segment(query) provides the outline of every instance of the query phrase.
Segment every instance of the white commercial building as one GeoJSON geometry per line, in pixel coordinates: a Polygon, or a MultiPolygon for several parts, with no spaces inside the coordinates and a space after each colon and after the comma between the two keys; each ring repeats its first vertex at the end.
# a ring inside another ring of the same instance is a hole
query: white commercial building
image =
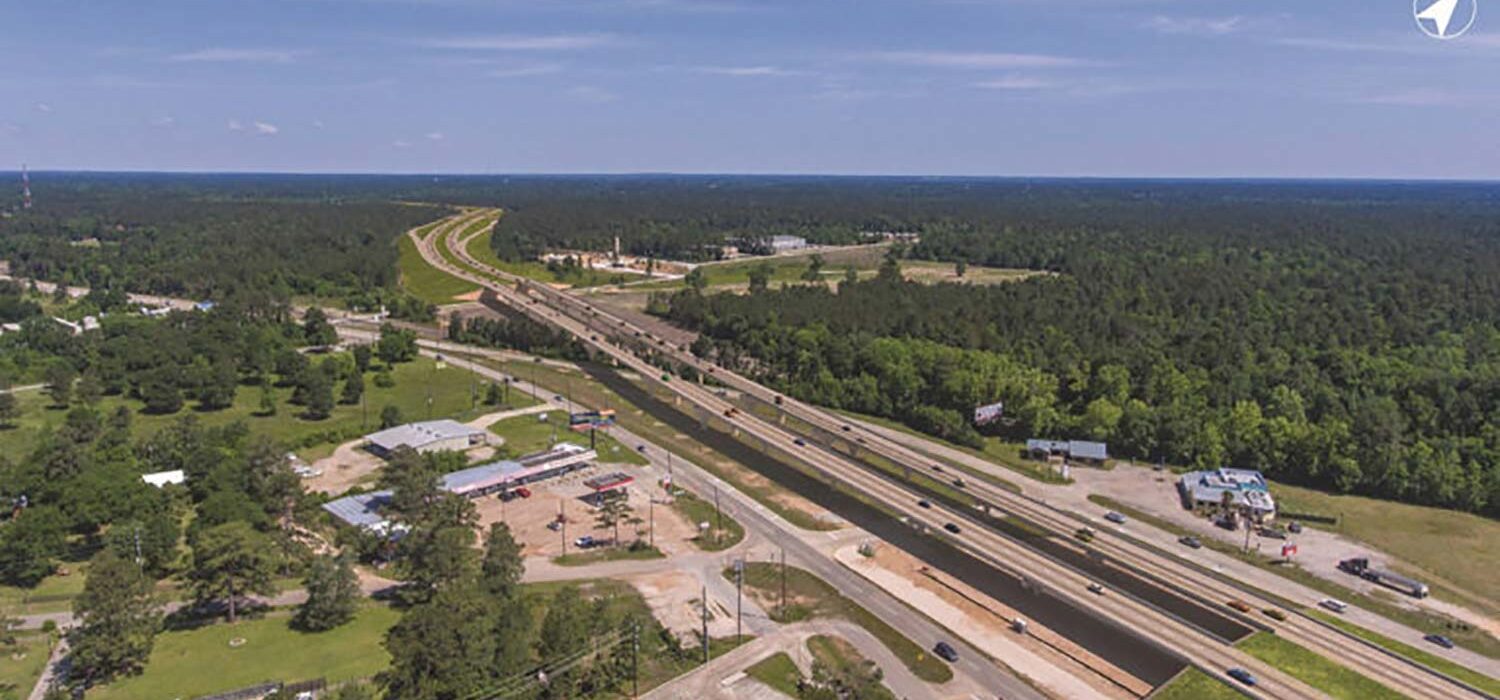
{"type": "Polygon", "coordinates": [[[1179,488],[1186,507],[1219,507],[1224,504],[1225,494],[1229,494],[1229,505],[1247,513],[1259,521],[1275,518],[1275,503],[1269,492],[1268,483],[1260,471],[1229,468],[1221,468],[1216,470],[1191,472],[1183,475],[1179,481],[1179,488]]]}
{"type": "Polygon", "coordinates": [[[365,437],[371,451],[386,457],[401,446],[409,447],[421,453],[449,450],[461,451],[485,442],[486,431],[451,420],[446,419],[406,424],[377,432],[365,437]]]}

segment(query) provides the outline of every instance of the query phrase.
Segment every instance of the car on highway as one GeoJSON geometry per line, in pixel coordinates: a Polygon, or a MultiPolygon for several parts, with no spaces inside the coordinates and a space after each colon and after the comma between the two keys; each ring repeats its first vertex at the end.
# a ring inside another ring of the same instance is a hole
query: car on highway
{"type": "Polygon", "coordinates": [[[846,424],[841,426],[841,430],[845,432],[847,432],[851,431],[851,426],[850,426],[846,424]]]}
{"type": "Polygon", "coordinates": [[[1251,611],[1251,606],[1247,603],[1238,599],[1234,599],[1226,602],[1228,606],[1238,611],[1247,613],[1251,611]]]}
{"type": "Polygon", "coordinates": [[[807,445],[806,441],[802,438],[794,438],[794,444],[805,447],[807,445]]]}
{"type": "Polygon", "coordinates": [[[640,452],[644,453],[647,449],[645,444],[638,444],[636,449],[640,452]]]}
{"type": "Polygon", "coordinates": [[[1226,674],[1235,679],[1248,686],[1255,686],[1258,682],[1255,676],[1244,669],[1236,667],[1228,670],[1226,674]]]}
{"type": "Polygon", "coordinates": [[[931,508],[932,506],[931,502],[925,499],[922,499],[917,502],[918,505],[923,508],[931,508]]]}
{"type": "Polygon", "coordinates": [[[1335,599],[1326,598],[1319,601],[1318,605],[1336,613],[1342,613],[1349,607],[1344,603],[1335,599]]]}
{"type": "Polygon", "coordinates": [[[933,648],[934,654],[952,663],[957,663],[959,658],[957,651],[949,643],[940,640],[933,648]]]}
{"type": "Polygon", "coordinates": [[[1104,518],[1109,521],[1118,524],[1124,524],[1126,520],[1125,516],[1115,511],[1111,511],[1105,514],[1104,518]]]}
{"type": "Polygon", "coordinates": [[[1453,649],[1455,646],[1454,642],[1446,636],[1435,634],[1429,634],[1424,636],[1424,640],[1444,648],[1447,649],[1453,649]]]}
{"type": "Polygon", "coordinates": [[[1103,595],[1105,590],[1101,584],[1097,583],[1090,583],[1087,587],[1088,591],[1097,595],[1103,595]]]}
{"type": "Polygon", "coordinates": [[[1193,536],[1182,536],[1178,541],[1182,544],[1193,549],[1198,549],[1203,546],[1201,541],[1197,538],[1193,536]]]}
{"type": "Polygon", "coordinates": [[[940,473],[944,471],[943,467],[935,464],[931,466],[933,470],[940,473]]]}
{"type": "Polygon", "coordinates": [[[1094,530],[1086,526],[1075,531],[1074,535],[1076,538],[1085,542],[1090,542],[1095,538],[1096,534],[1094,530]]]}
{"type": "Polygon", "coordinates": [[[966,483],[964,479],[960,478],[956,478],[951,482],[954,487],[961,489],[966,488],[966,483]]]}
{"type": "Polygon", "coordinates": [[[961,531],[960,527],[956,523],[949,522],[944,525],[944,529],[950,532],[958,535],[961,531]]]}
{"type": "Polygon", "coordinates": [[[586,535],[575,539],[574,544],[577,547],[581,549],[586,549],[595,546],[596,542],[595,538],[591,535],[586,535]]]}
{"type": "Polygon", "coordinates": [[[1267,608],[1262,610],[1263,614],[1277,621],[1284,621],[1287,619],[1287,615],[1280,610],[1273,608],[1267,608]]]}

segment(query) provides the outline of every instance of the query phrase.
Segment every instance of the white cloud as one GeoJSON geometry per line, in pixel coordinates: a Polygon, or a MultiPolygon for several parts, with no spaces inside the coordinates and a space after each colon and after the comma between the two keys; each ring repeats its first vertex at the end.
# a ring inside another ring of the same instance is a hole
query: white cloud
{"type": "Polygon", "coordinates": [[[239,120],[232,119],[227,122],[227,128],[231,131],[239,132],[245,130],[244,126],[239,120]]]}
{"type": "Polygon", "coordinates": [[[1352,101],[1360,104],[1419,107],[1426,106],[1451,106],[1471,102],[1470,96],[1439,89],[1415,89],[1413,90],[1371,95],[1356,98],[1352,101]]]}
{"type": "Polygon", "coordinates": [[[279,128],[273,124],[256,120],[253,124],[257,133],[261,135],[275,135],[279,133],[279,128]]]}
{"type": "Polygon", "coordinates": [[[785,76],[805,75],[802,71],[797,71],[762,65],[763,66],[700,66],[691,69],[692,71],[705,74],[738,77],[785,76]]]}
{"type": "Polygon", "coordinates": [[[418,42],[422,46],[443,49],[505,51],[566,51],[625,46],[632,43],[614,34],[606,33],[583,33],[578,34],[524,35],[475,35],[428,39],[418,42]]]}
{"type": "Polygon", "coordinates": [[[403,149],[408,148],[412,145],[410,142],[403,140],[396,140],[391,143],[392,147],[403,149]]]}
{"type": "Polygon", "coordinates": [[[53,108],[49,104],[42,102],[37,102],[35,105],[35,109],[40,112],[45,113],[49,113],[53,111],[53,108]]]}
{"type": "Polygon", "coordinates": [[[150,120],[150,125],[159,128],[170,128],[176,125],[175,119],[169,115],[165,115],[150,120]]]}
{"type": "Polygon", "coordinates": [[[169,60],[180,62],[225,62],[290,64],[306,51],[279,49],[250,49],[208,48],[190,52],[175,54],[169,57],[169,60]]]}
{"type": "Polygon", "coordinates": [[[1238,15],[1222,18],[1174,17],[1163,15],[1156,15],[1144,23],[1143,27],[1165,34],[1193,35],[1202,36],[1219,36],[1232,33],[1245,28],[1245,17],[1238,15]]]}
{"type": "Polygon", "coordinates": [[[603,103],[612,102],[618,100],[619,96],[607,90],[594,86],[581,85],[569,89],[566,94],[570,97],[581,101],[593,103],[603,103]]]}
{"type": "Polygon", "coordinates": [[[1055,86],[1054,82],[1032,77],[1018,76],[1006,76],[1001,78],[973,83],[977,87],[994,90],[1034,90],[1055,86]]]}
{"type": "Polygon", "coordinates": [[[320,129],[320,130],[325,128],[325,123],[320,119],[315,119],[311,122],[311,126],[316,129],[320,129]]]}
{"type": "Polygon", "coordinates": [[[556,73],[562,71],[563,67],[558,64],[535,64],[533,65],[521,66],[506,68],[499,68],[489,71],[487,75],[498,78],[507,78],[524,77],[556,73]]]}
{"type": "Polygon", "coordinates": [[[424,135],[425,138],[431,141],[441,141],[445,139],[445,134],[441,132],[435,131],[434,132],[430,132],[424,135]]]}
{"type": "Polygon", "coordinates": [[[890,63],[914,66],[967,69],[1044,68],[1092,65],[1090,61],[1072,57],[1043,54],[994,52],[903,51],[902,51],[884,51],[865,55],[870,59],[890,63]]]}

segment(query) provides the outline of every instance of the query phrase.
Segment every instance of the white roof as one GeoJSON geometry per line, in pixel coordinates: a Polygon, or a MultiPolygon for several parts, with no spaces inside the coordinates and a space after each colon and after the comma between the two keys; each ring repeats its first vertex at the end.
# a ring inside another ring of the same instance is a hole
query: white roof
{"type": "Polygon", "coordinates": [[[185,474],[183,470],[172,470],[167,471],[145,474],[141,477],[144,482],[159,489],[168,484],[181,484],[185,483],[185,474]]]}
{"type": "Polygon", "coordinates": [[[440,420],[412,423],[380,431],[366,436],[366,440],[387,452],[404,445],[417,449],[432,443],[460,437],[466,438],[478,434],[484,434],[483,430],[466,425],[453,420],[445,419],[440,420]]]}

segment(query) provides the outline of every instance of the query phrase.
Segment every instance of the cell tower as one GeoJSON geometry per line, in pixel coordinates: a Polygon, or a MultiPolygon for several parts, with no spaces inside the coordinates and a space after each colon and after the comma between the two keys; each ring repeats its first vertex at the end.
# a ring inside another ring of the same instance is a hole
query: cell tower
{"type": "Polygon", "coordinates": [[[32,198],[29,180],[29,174],[26,164],[22,165],[22,183],[23,187],[22,196],[22,206],[23,210],[29,210],[32,206],[32,198]]]}

